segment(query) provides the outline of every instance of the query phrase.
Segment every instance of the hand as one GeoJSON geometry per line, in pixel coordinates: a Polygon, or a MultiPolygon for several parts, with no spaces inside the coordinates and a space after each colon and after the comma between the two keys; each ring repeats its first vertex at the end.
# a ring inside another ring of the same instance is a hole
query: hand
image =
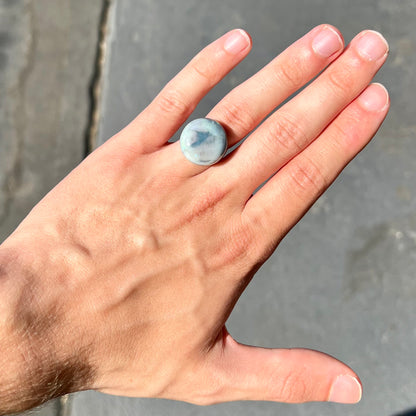
{"type": "Polygon", "coordinates": [[[344,364],[320,352],[298,349],[287,350],[255,348],[237,343],[226,330],[225,323],[236,302],[260,265],[272,254],[279,242],[354,156],[367,144],[385,118],[389,105],[388,93],[380,84],[367,85],[387,58],[388,46],[380,35],[369,30],[359,34],[344,51],[340,32],[325,24],[308,33],[248,80],[231,91],[206,115],[224,125],[231,147],[251,132],[274,108],[327,67],[312,83],[269,117],[234,152],[212,167],[196,166],[183,157],[178,143],[167,142],[191,113],[203,96],[249,53],[251,42],[245,31],[233,30],[206,47],[174,78],[133,122],[95,151],[43,199],[1,247],[0,262],[9,277],[2,286],[11,317],[10,331],[18,341],[29,367],[27,378],[37,372],[42,376],[30,381],[27,396],[40,389],[44,400],[60,394],[83,389],[95,389],[105,393],[130,396],[170,398],[201,404],[235,400],[269,400],[290,402],[319,401],[357,402],[361,396],[361,385],[355,373],[344,364]],[[266,185],[252,194],[268,178],[266,185]]]}

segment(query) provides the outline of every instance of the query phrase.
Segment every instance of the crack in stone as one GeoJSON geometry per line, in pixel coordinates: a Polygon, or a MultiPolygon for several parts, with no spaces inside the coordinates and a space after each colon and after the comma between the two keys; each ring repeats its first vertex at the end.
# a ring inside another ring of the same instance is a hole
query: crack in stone
{"type": "Polygon", "coordinates": [[[100,106],[102,91],[102,84],[103,68],[105,63],[107,52],[107,41],[109,30],[109,22],[110,10],[113,4],[113,0],[102,0],[102,9],[99,24],[99,29],[98,38],[95,61],[89,91],[90,100],[89,119],[85,136],[85,148],[84,152],[85,158],[96,146],[100,113],[100,106]]]}

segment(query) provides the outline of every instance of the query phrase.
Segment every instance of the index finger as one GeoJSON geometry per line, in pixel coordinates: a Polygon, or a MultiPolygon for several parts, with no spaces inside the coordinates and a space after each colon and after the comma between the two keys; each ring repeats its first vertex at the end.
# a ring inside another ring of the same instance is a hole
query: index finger
{"type": "Polygon", "coordinates": [[[132,133],[127,135],[129,140],[138,140],[137,145],[143,153],[154,151],[167,142],[176,131],[186,120],[206,93],[212,88],[243,59],[247,56],[251,49],[252,42],[250,36],[243,29],[236,29],[227,33],[207,46],[192,59],[161,91],[143,112],[126,127],[132,133]]]}

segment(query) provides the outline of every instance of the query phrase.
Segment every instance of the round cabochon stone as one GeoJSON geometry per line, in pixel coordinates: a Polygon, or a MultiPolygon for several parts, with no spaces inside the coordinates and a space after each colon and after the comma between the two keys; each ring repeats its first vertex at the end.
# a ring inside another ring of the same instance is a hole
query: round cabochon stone
{"type": "Polygon", "coordinates": [[[185,157],[193,163],[200,165],[212,165],[219,161],[224,155],[227,149],[227,140],[225,131],[221,124],[213,120],[205,118],[201,118],[199,119],[195,119],[185,126],[180,137],[180,146],[185,157]]]}

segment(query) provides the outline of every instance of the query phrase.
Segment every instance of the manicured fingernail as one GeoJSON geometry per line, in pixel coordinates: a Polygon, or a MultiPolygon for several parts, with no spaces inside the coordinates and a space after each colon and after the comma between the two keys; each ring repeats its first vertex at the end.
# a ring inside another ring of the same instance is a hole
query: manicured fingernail
{"type": "Polygon", "coordinates": [[[244,30],[240,29],[236,29],[228,34],[228,36],[225,41],[224,45],[224,49],[228,52],[232,54],[237,54],[241,52],[247,48],[250,43],[250,39],[248,34],[244,30]]]}
{"type": "Polygon", "coordinates": [[[387,89],[382,85],[378,83],[372,84],[363,91],[359,97],[358,100],[364,109],[375,112],[383,110],[387,106],[389,99],[389,95],[387,89]]]}
{"type": "Polygon", "coordinates": [[[388,51],[389,47],[387,42],[385,38],[379,33],[375,31],[367,30],[362,36],[358,38],[356,45],[357,50],[361,56],[368,60],[373,61],[377,60],[385,56],[388,51]]]}
{"type": "Polygon", "coordinates": [[[331,56],[336,52],[340,50],[343,45],[343,42],[340,36],[335,30],[330,27],[326,27],[321,31],[319,32],[312,42],[312,46],[315,52],[320,55],[326,58],[331,56]]]}
{"type": "Polygon", "coordinates": [[[357,403],[361,400],[362,394],[362,389],[361,385],[358,380],[354,377],[347,375],[342,375],[337,377],[331,388],[331,389],[328,401],[332,402],[348,404],[352,404],[357,403]]]}

